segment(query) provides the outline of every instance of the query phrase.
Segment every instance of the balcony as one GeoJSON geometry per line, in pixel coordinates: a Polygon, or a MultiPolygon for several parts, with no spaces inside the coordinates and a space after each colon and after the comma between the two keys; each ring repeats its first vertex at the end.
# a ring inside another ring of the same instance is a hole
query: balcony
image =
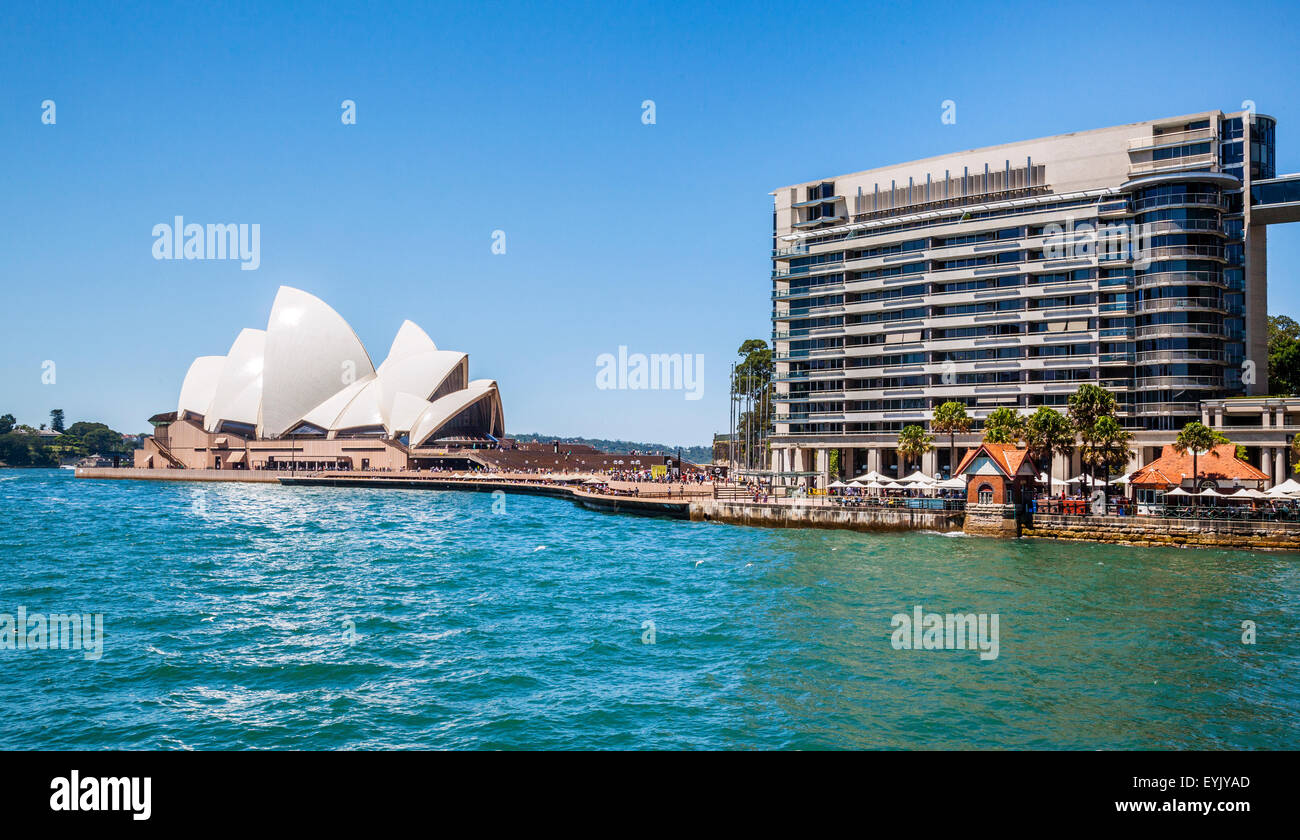
{"type": "Polygon", "coordinates": [[[1191,155],[1163,160],[1131,163],[1129,167],[1129,174],[1134,176],[1186,170],[1204,169],[1208,171],[1214,171],[1217,167],[1217,160],[1216,155],[1212,154],[1191,155]]]}
{"type": "Polygon", "coordinates": [[[1143,288],[1173,285],[1207,285],[1226,288],[1226,280],[1222,274],[1215,272],[1176,272],[1161,272],[1138,274],[1134,277],[1136,288],[1143,288]]]}
{"type": "Polygon", "coordinates": [[[1215,130],[1212,126],[1206,128],[1133,138],[1129,140],[1128,147],[1130,152],[1141,151],[1217,139],[1215,130]]]}
{"type": "Polygon", "coordinates": [[[1182,310],[1205,310],[1219,312],[1226,312],[1225,305],[1221,299],[1209,298],[1190,298],[1174,297],[1172,298],[1158,298],[1145,300],[1137,302],[1137,312],[1177,311],[1182,310]]]}
{"type": "Polygon", "coordinates": [[[1223,377],[1205,376],[1156,376],[1154,377],[1140,377],[1135,380],[1137,388],[1141,390],[1151,390],[1173,388],[1219,389],[1223,387],[1223,377]]]}

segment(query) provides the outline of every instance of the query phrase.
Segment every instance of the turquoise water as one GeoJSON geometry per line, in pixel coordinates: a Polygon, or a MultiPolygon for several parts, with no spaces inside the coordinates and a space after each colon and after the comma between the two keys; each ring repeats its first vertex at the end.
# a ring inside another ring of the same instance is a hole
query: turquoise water
{"type": "Polygon", "coordinates": [[[0,613],[102,612],[106,631],[102,659],[67,650],[0,650],[0,748],[1162,748],[1300,748],[1300,558],[1294,555],[1115,547],[918,534],[904,536],[752,529],[595,513],[562,500],[511,495],[493,512],[494,496],[475,493],[79,480],[66,471],[0,471],[0,613]],[[975,651],[894,650],[890,617],[918,605],[929,611],[998,613],[1001,655],[982,662],[975,651]],[[1258,644],[1241,644],[1242,620],[1257,621],[1258,644]],[[654,644],[643,643],[645,621],[654,621],[654,644]]]}

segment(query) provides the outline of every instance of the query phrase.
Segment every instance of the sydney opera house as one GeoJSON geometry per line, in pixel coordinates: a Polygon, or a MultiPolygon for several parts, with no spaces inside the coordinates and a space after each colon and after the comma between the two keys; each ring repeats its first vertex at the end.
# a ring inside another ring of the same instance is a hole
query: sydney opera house
{"type": "Polygon", "coordinates": [[[136,467],[239,470],[345,470],[418,468],[435,464],[453,450],[494,445],[504,432],[503,409],[495,380],[470,380],[467,353],[439,349],[421,328],[409,320],[402,323],[383,362],[377,368],[348,323],[323,301],[296,288],[279,288],[266,329],[243,329],[225,355],[196,357],[183,381],[175,411],[150,417],[155,433],[136,454],[136,467]]]}

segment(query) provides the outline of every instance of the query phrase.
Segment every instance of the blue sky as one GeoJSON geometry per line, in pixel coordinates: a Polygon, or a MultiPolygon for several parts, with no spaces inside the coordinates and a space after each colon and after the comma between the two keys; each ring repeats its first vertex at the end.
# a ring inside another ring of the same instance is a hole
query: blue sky
{"type": "MultiPolygon", "coordinates": [[[[0,149],[5,173],[0,208],[4,317],[0,335],[0,409],[36,425],[55,407],[129,431],[147,430],[147,416],[172,407],[191,358],[224,352],[243,326],[264,327],[276,286],[293,284],[325,299],[352,324],[378,363],[404,317],[420,323],[442,347],[469,352],[472,376],[499,380],[509,430],[699,444],[727,426],[726,372],[742,340],[770,337],[770,190],[783,185],[970,148],[1212,108],[1236,110],[1246,98],[1278,120],[1278,171],[1300,170],[1300,113],[1295,64],[1300,7],[1290,3],[1088,6],[1007,3],[980,12],[966,4],[746,3],[330,5],[328,9],[282,4],[88,5],[6,4],[0,14],[0,149]],[[261,268],[242,272],[236,262],[154,261],[151,229],[179,214],[192,221],[261,224],[261,268]],[[704,354],[705,397],[689,402],[680,391],[598,391],[596,358],[621,346],[635,352],[704,354]],[[356,101],[357,125],[341,125],[342,100],[356,101]],[[57,124],[41,124],[41,101],[55,100],[57,124]],[[957,102],[956,125],[939,121],[945,99],[957,102]],[[41,384],[44,360],[57,363],[56,384],[41,384]],[[492,231],[506,233],[506,254],[492,254],[492,231]],[[656,124],[640,121],[645,99],[656,104],[656,124]]],[[[1270,230],[1270,311],[1298,315],[1299,225],[1270,230]]]]}

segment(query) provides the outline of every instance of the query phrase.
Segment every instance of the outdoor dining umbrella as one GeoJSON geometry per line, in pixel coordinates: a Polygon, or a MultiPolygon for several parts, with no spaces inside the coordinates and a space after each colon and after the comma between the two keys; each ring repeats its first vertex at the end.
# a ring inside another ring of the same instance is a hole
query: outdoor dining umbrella
{"type": "Polygon", "coordinates": [[[1300,493],[1300,484],[1293,479],[1289,478],[1287,480],[1275,486],[1267,491],[1268,495],[1282,496],[1295,493],[1300,493]]]}

